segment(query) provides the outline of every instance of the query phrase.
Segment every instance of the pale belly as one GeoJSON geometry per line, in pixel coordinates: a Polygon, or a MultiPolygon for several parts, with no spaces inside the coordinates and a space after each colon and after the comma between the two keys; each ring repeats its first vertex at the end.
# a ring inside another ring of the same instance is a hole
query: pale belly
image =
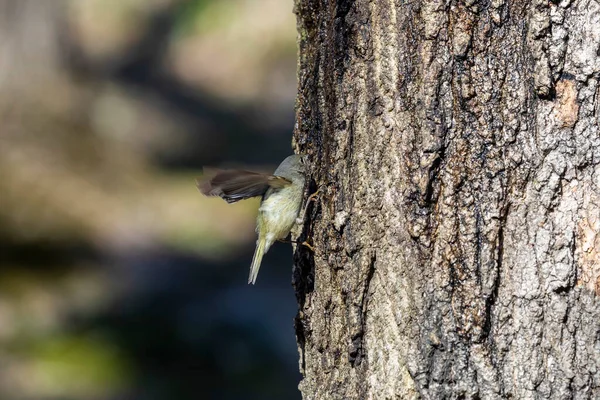
{"type": "MultiPolygon", "coordinates": [[[[272,195],[262,202],[257,219],[257,225],[268,227],[266,234],[268,241],[272,241],[285,238],[289,233],[296,221],[298,214],[302,198],[300,193],[292,197],[298,201],[287,201],[282,205],[280,200],[283,193],[277,193],[272,195]]],[[[284,190],[294,190],[291,187],[284,190]]]]}

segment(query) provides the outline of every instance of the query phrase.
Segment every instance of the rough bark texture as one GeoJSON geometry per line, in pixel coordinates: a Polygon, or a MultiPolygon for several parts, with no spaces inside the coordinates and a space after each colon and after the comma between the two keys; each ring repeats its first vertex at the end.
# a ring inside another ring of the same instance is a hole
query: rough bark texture
{"type": "Polygon", "coordinates": [[[305,399],[600,399],[600,98],[600,4],[597,0],[565,1],[514,1],[296,0],[299,37],[299,82],[295,139],[297,150],[309,155],[314,184],[322,193],[312,210],[302,236],[310,236],[316,251],[298,248],[294,278],[300,309],[296,322],[303,380],[299,386],[305,399]]]}

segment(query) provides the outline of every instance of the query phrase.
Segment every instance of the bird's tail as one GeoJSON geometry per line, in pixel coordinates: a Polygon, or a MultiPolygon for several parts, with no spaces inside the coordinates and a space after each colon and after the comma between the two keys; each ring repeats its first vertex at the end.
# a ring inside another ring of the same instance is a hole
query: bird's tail
{"type": "Polygon", "coordinates": [[[268,249],[265,236],[259,236],[256,248],[251,265],[248,283],[255,284],[260,267],[263,256],[268,249]]]}

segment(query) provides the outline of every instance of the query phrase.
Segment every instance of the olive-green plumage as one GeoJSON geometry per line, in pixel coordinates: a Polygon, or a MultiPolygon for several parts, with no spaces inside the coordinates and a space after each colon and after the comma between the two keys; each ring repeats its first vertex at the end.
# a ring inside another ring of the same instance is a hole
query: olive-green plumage
{"type": "Polygon", "coordinates": [[[258,212],[256,229],[258,236],[256,248],[252,262],[248,282],[254,284],[258,274],[263,256],[269,249],[275,241],[287,237],[295,223],[299,213],[301,206],[304,189],[305,177],[304,163],[302,157],[298,155],[293,155],[286,158],[279,166],[272,175],[240,170],[217,171],[208,179],[201,181],[198,185],[203,194],[210,196],[219,196],[229,202],[235,202],[247,198],[262,195],[262,200],[258,212]]]}
{"type": "Polygon", "coordinates": [[[269,188],[264,195],[259,208],[257,219],[257,230],[258,235],[257,244],[252,263],[248,283],[254,284],[258,274],[263,256],[276,240],[283,239],[289,234],[296,220],[301,206],[305,179],[304,174],[304,168],[300,156],[294,155],[286,158],[273,174],[288,180],[292,183],[282,188],[269,188]]]}

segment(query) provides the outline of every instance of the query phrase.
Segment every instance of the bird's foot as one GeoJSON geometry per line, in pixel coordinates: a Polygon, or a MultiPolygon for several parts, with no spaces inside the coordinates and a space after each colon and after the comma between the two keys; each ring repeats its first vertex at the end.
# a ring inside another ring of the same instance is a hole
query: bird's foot
{"type": "Polygon", "coordinates": [[[318,189],[318,190],[309,196],[307,200],[303,210],[300,216],[296,218],[296,224],[300,226],[304,224],[305,219],[308,207],[312,201],[315,201],[320,193],[321,188],[318,189]]]}

